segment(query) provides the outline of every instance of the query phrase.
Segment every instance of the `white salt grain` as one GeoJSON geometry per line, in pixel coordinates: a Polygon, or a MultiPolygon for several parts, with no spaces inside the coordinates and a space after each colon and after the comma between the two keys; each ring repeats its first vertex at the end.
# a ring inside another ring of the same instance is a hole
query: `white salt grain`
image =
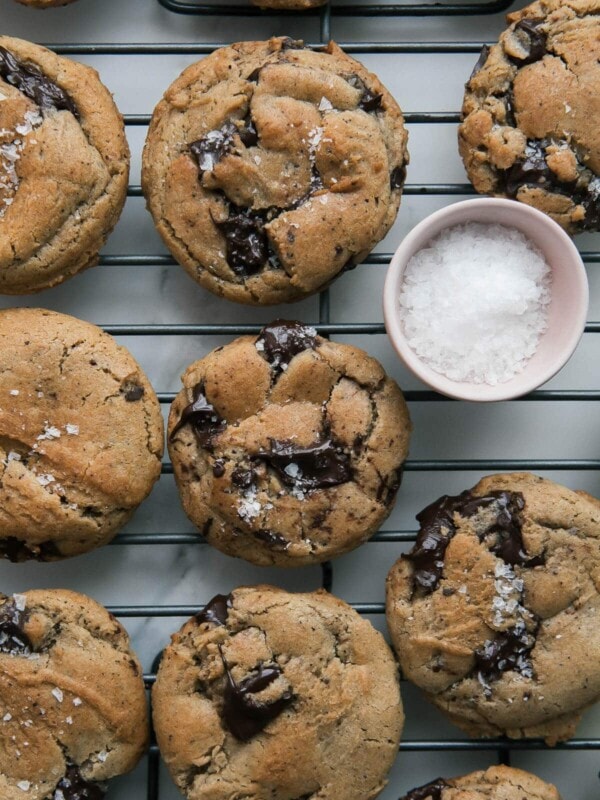
{"type": "Polygon", "coordinates": [[[400,311],[406,338],[411,348],[429,366],[452,380],[494,385],[509,380],[523,369],[536,350],[542,333],[546,330],[550,296],[551,270],[540,251],[519,231],[494,224],[469,223],[447,229],[411,258],[406,267],[400,295],[400,311]]]}

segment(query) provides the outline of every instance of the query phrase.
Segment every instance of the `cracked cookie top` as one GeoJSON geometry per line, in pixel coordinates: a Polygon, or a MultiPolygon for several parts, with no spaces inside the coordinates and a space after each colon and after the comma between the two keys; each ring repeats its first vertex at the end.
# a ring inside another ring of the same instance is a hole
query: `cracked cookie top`
{"type": "Polygon", "coordinates": [[[264,42],[245,42],[221,49],[185,70],[155,109],[144,151],[142,181],[149,208],[159,231],[174,256],[202,286],[229,299],[250,304],[271,304],[295,300],[321,290],[337,275],[361,262],[388,230],[396,217],[405,176],[407,137],[400,108],[377,78],[333,44],[317,53],[288,38],[277,38],[264,42]]]}
{"type": "Polygon", "coordinates": [[[241,797],[264,800],[368,800],[380,793],[396,754],[404,721],[395,660],[380,634],[345,603],[323,591],[295,595],[270,586],[236,588],[229,596],[219,595],[180,629],[164,652],[153,693],[153,718],[161,753],[177,785],[189,800],[229,800],[233,785],[241,797]]]}
{"type": "Polygon", "coordinates": [[[525,771],[500,765],[491,767],[484,771],[478,771],[462,777],[449,779],[439,778],[426,785],[413,789],[399,800],[562,800],[556,788],[525,771]]]}
{"type": "Polygon", "coordinates": [[[390,512],[401,480],[402,466],[408,451],[411,424],[402,392],[377,361],[353,346],[326,341],[315,329],[297,322],[278,320],[265,327],[259,335],[242,337],[191,365],[183,376],[184,387],[172,405],[169,420],[169,450],[185,510],[212,546],[257,564],[291,566],[314,563],[351,550],[369,538],[390,512]]]}
{"type": "Polygon", "coordinates": [[[0,311],[0,528],[0,555],[16,561],[28,559],[52,560],[83,553],[109,541],[151,489],[160,473],[163,444],[163,428],[159,402],[145,375],[131,355],[98,327],[65,315],[39,309],[13,309],[0,311]]]}
{"type": "Polygon", "coordinates": [[[122,119],[108,91],[91,68],[58,56],[42,47],[14,38],[0,36],[0,294],[20,294],[34,292],[57,284],[97,262],[99,251],[118,218],[125,201],[129,169],[129,155],[122,119]]]}
{"type": "Polygon", "coordinates": [[[544,737],[550,745],[572,736],[584,710],[600,698],[600,500],[527,473],[487,476],[472,489],[454,497],[444,496],[417,515],[421,528],[414,547],[393,566],[387,579],[387,617],[392,639],[404,675],[424,690],[429,699],[472,736],[544,737]]]}
{"type": "Polygon", "coordinates": [[[116,619],[101,606],[86,596],[65,590],[36,590],[8,597],[0,594],[0,796],[6,800],[100,800],[104,795],[105,781],[132,769],[146,749],[148,736],[146,699],[140,664],[130,648],[128,635],[116,619]]]}
{"type": "Polygon", "coordinates": [[[463,122],[459,129],[459,149],[469,176],[478,192],[514,198],[546,212],[570,233],[600,230],[600,135],[597,122],[600,116],[600,2],[595,0],[541,0],[507,16],[511,25],[501,36],[498,44],[484,49],[467,85],[463,107],[463,122]]]}

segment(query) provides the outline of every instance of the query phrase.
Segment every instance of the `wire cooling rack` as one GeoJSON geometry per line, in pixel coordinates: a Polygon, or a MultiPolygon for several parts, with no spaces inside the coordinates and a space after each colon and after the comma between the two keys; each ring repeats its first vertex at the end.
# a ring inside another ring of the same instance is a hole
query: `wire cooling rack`
{"type": "MultiPolygon", "coordinates": [[[[302,16],[318,18],[319,40],[309,43],[317,47],[335,36],[335,24],[345,18],[364,17],[399,18],[454,17],[493,14],[509,9],[512,0],[492,0],[487,2],[415,4],[392,4],[361,2],[354,4],[327,4],[302,16]]],[[[525,471],[544,472],[583,471],[600,471],[600,459],[465,459],[410,459],[405,466],[406,473],[462,472],[525,471]]],[[[63,55],[88,57],[101,56],[201,56],[230,43],[224,41],[209,43],[150,43],[140,42],[51,44],[52,49],[63,55]]],[[[545,744],[537,740],[511,741],[502,739],[472,740],[456,738],[403,739],[400,751],[416,753],[490,753],[490,760],[510,764],[511,754],[523,751],[545,751],[545,744]]],[[[103,326],[106,331],[118,337],[232,337],[259,332],[261,325],[245,324],[112,324],[103,326]]],[[[346,51],[355,55],[380,54],[385,55],[478,54],[484,42],[430,41],[353,41],[339,42],[346,51]]],[[[277,18],[274,13],[261,11],[244,0],[243,4],[228,4],[218,0],[211,3],[197,3],[192,0],[157,0],[157,4],[171,13],[202,18],[228,17],[252,17],[277,18]]],[[[329,289],[319,296],[318,319],[312,321],[323,335],[342,336],[373,336],[384,333],[383,323],[331,322],[329,289]]],[[[197,613],[199,605],[156,604],[152,605],[107,605],[116,616],[129,619],[182,618],[197,613]]],[[[144,533],[126,532],[117,536],[112,546],[157,545],[196,547],[203,542],[197,533],[144,533]]],[[[535,391],[518,402],[592,403],[600,398],[600,390],[552,388],[535,391]]],[[[171,267],[176,262],[165,254],[112,254],[101,257],[100,264],[105,267],[171,267]]],[[[450,197],[473,194],[472,186],[466,183],[409,183],[404,188],[405,196],[435,196],[450,197]]],[[[158,749],[153,738],[148,759],[146,791],[147,800],[162,798],[158,749]]],[[[404,113],[408,125],[437,125],[458,123],[460,114],[441,111],[404,113]]],[[[600,766],[600,737],[575,738],[558,746],[557,751],[592,751],[598,755],[595,770],[600,766]]],[[[411,543],[416,537],[416,530],[384,530],[371,539],[379,543],[411,543]]],[[[410,405],[453,402],[430,391],[415,389],[404,392],[410,405]]],[[[384,613],[384,603],[352,603],[360,614],[380,616],[384,613]]],[[[321,568],[321,584],[326,589],[334,588],[335,565],[328,562],[321,568]]],[[[150,120],[150,114],[125,114],[127,128],[145,128],[150,120]]],[[[387,264],[392,253],[378,252],[369,256],[365,263],[375,265],[387,264]]],[[[586,250],[581,253],[587,265],[600,263],[600,251],[586,250]]],[[[155,681],[158,656],[150,671],[143,676],[149,689],[155,681]]],[[[158,392],[163,409],[174,399],[174,393],[158,392]]],[[[600,333],[600,321],[588,321],[586,333],[600,333]]],[[[132,198],[142,197],[140,185],[130,185],[127,195],[132,198]]],[[[172,475],[172,464],[164,462],[162,473],[172,475]]],[[[433,757],[430,778],[438,774],[433,757]]],[[[600,792],[596,792],[586,800],[596,800],[600,792]]],[[[293,17],[293,13],[285,12],[278,17],[293,17]]],[[[390,566],[397,554],[390,555],[390,566]]]]}

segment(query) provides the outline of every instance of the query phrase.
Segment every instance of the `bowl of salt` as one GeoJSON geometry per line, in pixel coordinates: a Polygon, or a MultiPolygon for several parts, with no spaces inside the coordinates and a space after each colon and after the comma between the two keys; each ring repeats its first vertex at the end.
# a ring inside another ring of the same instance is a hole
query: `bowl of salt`
{"type": "Polygon", "coordinates": [[[575,350],[585,328],[589,297],[586,271],[579,252],[570,237],[552,219],[540,211],[512,200],[481,198],[451,204],[423,220],[406,236],[394,255],[387,272],[383,297],[385,329],[401,361],[415,376],[437,392],[453,398],[474,401],[500,401],[522,396],[543,385],[563,367],[575,350]]]}

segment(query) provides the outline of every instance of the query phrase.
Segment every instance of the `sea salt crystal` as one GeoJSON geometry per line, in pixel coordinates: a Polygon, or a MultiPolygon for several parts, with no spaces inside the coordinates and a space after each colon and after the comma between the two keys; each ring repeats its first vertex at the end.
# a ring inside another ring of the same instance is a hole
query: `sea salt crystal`
{"type": "Polygon", "coordinates": [[[100,751],[97,755],[97,759],[101,762],[103,763],[107,760],[108,756],[108,752],[104,750],[100,751]]]}
{"type": "Polygon", "coordinates": [[[70,424],[68,423],[65,427],[67,434],[72,435],[78,435],[79,433],[79,426],[74,424],[70,424]]]}
{"type": "Polygon", "coordinates": [[[12,716],[10,713],[6,713],[3,718],[4,723],[5,722],[9,722],[11,719],[12,721],[12,716]]]}
{"type": "Polygon", "coordinates": [[[54,475],[49,474],[42,474],[35,476],[39,484],[44,487],[51,483],[55,481],[54,475]]]}
{"type": "Polygon", "coordinates": [[[320,101],[318,108],[319,111],[328,111],[333,109],[333,106],[331,102],[324,96],[323,96],[320,101]]]}
{"type": "Polygon", "coordinates": [[[82,705],[82,701],[79,697],[75,697],[72,702],[74,706],[80,706],[82,705]]]}
{"type": "Polygon", "coordinates": [[[12,389],[11,391],[10,389],[10,395],[14,396],[18,396],[20,392],[16,389],[12,389]]]}
{"type": "Polygon", "coordinates": [[[406,338],[410,346],[420,358],[434,370],[453,380],[494,385],[508,380],[523,370],[527,362],[534,354],[547,324],[550,296],[551,270],[540,251],[519,231],[494,224],[468,223],[447,229],[411,258],[407,264],[400,296],[400,313],[406,338]]]}
{"type": "Polygon", "coordinates": [[[63,693],[60,688],[56,687],[52,690],[51,694],[55,697],[55,699],[62,704],[64,697],[63,693]]]}
{"type": "Polygon", "coordinates": [[[15,607],[18,611],[23,612],[26,608],[26,596],[22,594],[13,594],[13,598],[15,607]]]}
{"type": "Polygon", "coordinates": [[[18,461],[22,460],[21,459],[21,455],[18,453],[14,451],[10,451],[8,454],[7,458],[7,462],[18,461]]]}
{"type": "Polygon", "coordinates": [[[16,784],[18,788],[25,792],[29,791],[31,784],[29,781],[23,780],[25,781],[20,781],[16,784]]]}

